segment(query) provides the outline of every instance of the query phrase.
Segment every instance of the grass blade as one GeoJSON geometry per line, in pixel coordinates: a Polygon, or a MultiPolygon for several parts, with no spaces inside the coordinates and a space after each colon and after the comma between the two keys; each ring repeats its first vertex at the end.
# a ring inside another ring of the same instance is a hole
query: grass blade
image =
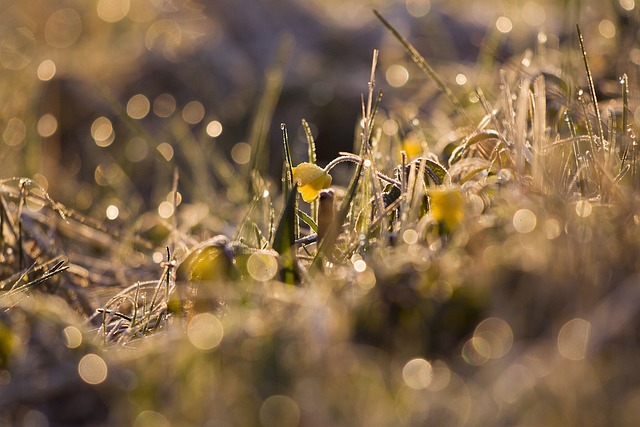
{"type": "Polygon", "coordinates": [[[387,20],[383,18],[377,10],[372,11],[382,23],[403,46],[411,58],[429,79],[433,81],[437,88],[445,95],[456,111],[469,125],[473,124],[465,112],[460,103],[451,91],[445,84],[435,71],[431,67],[424,58],[407,39],[402,36],[387,20]]]}
{"type": "Polygon", "coordinates": [[[577,32],[582,56],[583,58],[588,80],[589,91],[592,99],[592,103],[597,122],[598,129],[598,133],[600,138],[600,144],[603,144],[605,140],[604,137],[604,133],[598,102],[596,95],[595,86],[593,78],[589,64],[586,51],[584,46],[584,42],[582,34],[579,25],[576,25],[577,32]]]}
{"type": "Polygon", "coordinates": [[[290,190],[279,222],[274,237],[272,247],[280,256],[282,270],[281,272],[283,282],[290,284],[295,284],[296,280],[295,265],[295,249],[294,247],[296,238],[295,229],[295,225],[297,222],[297,184],[294,183],[290,190]]]}

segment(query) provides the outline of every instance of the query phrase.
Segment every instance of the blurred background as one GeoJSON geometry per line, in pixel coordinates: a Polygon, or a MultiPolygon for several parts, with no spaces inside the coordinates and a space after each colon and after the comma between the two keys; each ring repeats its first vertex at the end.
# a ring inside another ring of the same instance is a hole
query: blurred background
{"type": "MultiPolygon", "coordinates": [[[[0,0],[0,178],[27,176],[34,178],[57,200],[83,211],[92,211],[106,196],[128,206],[120,212],[140,212],[166,195],[174,164],[179,166],[182,181],[192,189],[207,188],[211,175],[222,174],[232,179],[234,167],[244,167],[250,161],[253,139],[260,138],[271,148],[265,168],[270,176],[278,178],[282,166],[280,122],[288,124],[295,163],[306,160],[306,143],[300,119],[308,120],[317,142],[319,163],[327,163],[340,151],[351,151],[361,108],[361,95],[366,93],[373,49],[381,49],[376,87],[383,92],[383,133],[404,136],[417,127],[436,143],[450,133],[449,107],[440,103],[438,92],[371,12],[376,9],[408,38],[464,102],[477,103],[474,90],[497,85],[497,68],[508,65],[515,54],[518,62],[527,49],[548,51],[547,72],[562,74],[565,68],[581,64],[575,54],[573,64],[553,59],[553,53],[576,48],[575,23],[581,24],[600,91],[625,71],[617,63],[617,50],[631,53],[631,63],[640,64],[637,36],[638,10],[634,0],[591,1],[497,0],[492,1],[388,0],[198,0],[0,0]],[[163,187],[162,195],[153,192],[163,187]]],[[[104,205],[97,206],[104,217],[104,205]]]]}

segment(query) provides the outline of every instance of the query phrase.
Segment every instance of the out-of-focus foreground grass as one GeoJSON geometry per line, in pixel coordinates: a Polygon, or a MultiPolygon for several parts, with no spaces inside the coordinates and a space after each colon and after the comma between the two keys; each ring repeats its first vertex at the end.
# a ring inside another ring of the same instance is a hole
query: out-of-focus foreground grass
{"type": "Polygon", "coordinates": [[[175,426],[530,425],[635,425],[640,417],[639,321],[640,317],[638,166],[639,81],[638,8],[634,1],[527,1],[285,2],[120,0],[0,2],[0,425],[51,426],[96,425],[175,426]]]}

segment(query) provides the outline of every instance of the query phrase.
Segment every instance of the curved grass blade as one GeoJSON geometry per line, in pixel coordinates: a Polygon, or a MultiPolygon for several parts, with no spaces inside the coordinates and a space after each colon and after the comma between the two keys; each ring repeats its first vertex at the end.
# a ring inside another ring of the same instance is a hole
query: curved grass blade
{"type": "Polygon", "coordinates": [[[443,81],[411,43],[405,38],[385,19],[381,15],[377,10],[373,10],[373,12],[382,23],[403,46],[411,58],[429,79],[433,81],[437,88],[443,93],[459,115],[470,125],[472,125],[471,121],[464,111],[464,110],[460,103],[443,81]]]}

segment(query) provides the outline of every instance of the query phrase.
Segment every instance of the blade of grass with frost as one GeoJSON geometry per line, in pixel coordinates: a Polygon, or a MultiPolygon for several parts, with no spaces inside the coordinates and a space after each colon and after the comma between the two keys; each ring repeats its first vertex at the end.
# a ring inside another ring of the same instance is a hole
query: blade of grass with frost
{"type": "MultiPolygon", "coordinates": [[[[626,137],[628,136],[628,99],[629,95],[628,78],[626,73],[621,77],[622,92],[623,106],[622,117],[623,135],[626,137]]],[[[625,137],[623,140],[625,142],[626,146],[622,156],[622,160],[620,170],[622,171],[628,158],[630,145],[625,137]]]]}
{"type": "MultiPolygon", "coordinates": [[[[285,124],[282,122],[281,127],[284,147],[285,161],[285,169],[286,167],[284,187],[285,194],[290,188],[293,188],[293,165],[291,155],[288,132],[285,124]]],[[[295,239],[299,238],[299,225],[296,217],[294,221],[294,233],[295,239]]],[[[297,198],[295,204],[295,210],[298,211],[297,202],[297,198]]]]}
{"type": "Polygon", "coordinates": [[[308,145],[308,153],[309,163],[316,164],[316,149],[315,140],[312,133],[309,123],[304,119],[302,119],[301,122],[304,130],[308,145]]]}
{"type": "Polygon", "coordinates": [[[384,18],[380,14],[377,10],[373,10],[375,15],[403,46],[411,58],[418,66],[428,78],[432,80],[438,89],[445,95],[456,111],[470,126],[472,123],[459,102],[449,88],[445,85],[443,81],[411,43],[405,38],[384,18]]]}
{"type": "Polygon", "coordinates": [[[532,119],[533,125],[533,144],[534,152],[532,173],[533,175],[534,183],[538,189],[543,189],[544,181],[544,172],[543,153],[545,149],[546,117],[546,89],[544,75],[540,75],[534,80],[533,87],[533,115],[532,119]]]}
{"type": "Polygon", "coordinates": [[[505,69],[500,69],[500,84],[502,101],[503,107],[503,111],[506,118],[505,125],[506,130],[507,140],[514,141],[515,120],[515,116],[512,97],[509,83],[505,69]]]}
{"type": "Polygon", "coordinates": [[[267,147],[266,142],[275,109],[281,93],[284,81],[285,71],[289,63],[290,58],[294,43],[293,37],[289,34],[286,34],[280,38],[275,58],[266,73],[264,92],[261,97],[251,124],[250,133],[248,139],[251,149],[251,153],[250,170],[257,170],[264,173],[268,156],[265,151],[267,147]]]}
{"type": "Polygon", "coordinates": [[[579,25],[576,25],[577,34],[578,34],[579,43],[587,75],[589,90],[592,99],[592,103],[597,122],[598,127],[598,131],[600,139],[600,145],[604,144],[604,133],[598,102],[596,95],[595,87],[594,82],[586,52],[584,45],[584,41],[579,25]]]}
{"type": "Polygon", "coordinates": [[[291,284],[295,284],[295,251],[294,247],[296,238],[295,229],[295,225],[297,222],[297,185],[295,182],[289,191],[283,211],[274,236],[272,247],[280,256],[282,267],[282,278],[285,283],[291,284]]]}
{"type": "Polygon", "coordinates": [[[43,283],[54,276],[68,269],[68,265],[66,265],[67,260],[58,260],[51,268],[40,277],[30,281],[22,285],[17,286],[29,273],[35,269],[36,263],[23,272],[19,279],[15,283],[11,290],[10,290],[4,294],[0,294],[0,298],[9,298],[30,288],[43,283]]]}
{"type": "Polygon", "coordinates": [[[523,77],[520,84],[520,90],[517,103],[515,121],[515,136],[514,140],[515,144],[516,169],[517,173],[521,179],[524,177],[525,167],[525,156],[526,126],[526,122],[528,114],[529,104],[529,99],[528,95],[529,91],[530,81],[528,77],[523,77]]]}
{"type": "MultiPolygon", "coordinates": [[[[316,147],[314,138],[310,127],[308,123],[305,119],[302,119],[301,123],[303,127],[307,141],[308,147],[308,161],[312,164],[316,164],[317,159],[316,152],[316,147]]],[[[310,205],[311,218],[314,222],[318,220],[317,219],[318,201],[314,200],[310,205]]]]}

